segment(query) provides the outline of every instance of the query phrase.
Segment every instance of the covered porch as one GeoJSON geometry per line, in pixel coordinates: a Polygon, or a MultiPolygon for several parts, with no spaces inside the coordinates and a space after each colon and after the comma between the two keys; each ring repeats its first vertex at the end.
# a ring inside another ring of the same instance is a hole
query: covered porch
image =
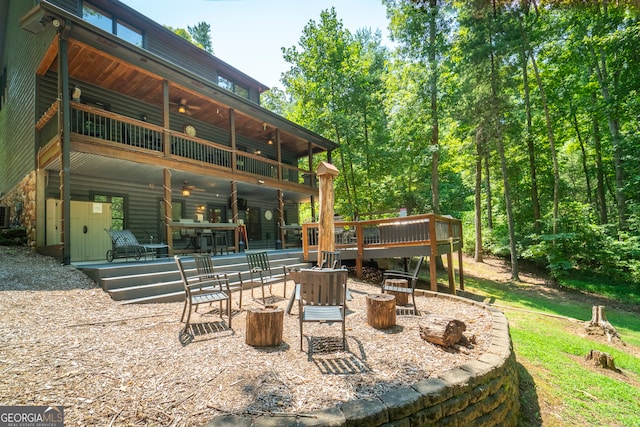
{"type": "MultiPolygon", "coordinates": [[[[219,84],[217,76],[198,69],[186,69],[139,47],[126,44],[79,21],[53,37],[37,68],[38,93],[36,130],[38,191],[36,196],[38,206],[47,206],[47,200],[58,200],[62,206],[57,224],[47,225],[49,212],[40,210],[37,225],[37,247],[54,252],[60,249],[64,263],[70,262],[71,224],[70,200],[106,202],[121,208],[120,227],[131,230],[139,238],[168,243],[171,253],[191,249],[191,230],[184,223],[209,223],[214,228],[225,228],[226,248],[238,252],[241,244],[254,248],[275,248],[292,243],[286,227],[300,223],[298,204],[313,203],[318,194],[314,165],[317,154],[330,152],[336,144],[259,106],[259,93],[239,94],[219,84]]],[[[216,72],[228,67],[230,76],[238,71],[218,60],[216,72]]],[[[259,84],[244,75],[248,88],[259,84]]]]}

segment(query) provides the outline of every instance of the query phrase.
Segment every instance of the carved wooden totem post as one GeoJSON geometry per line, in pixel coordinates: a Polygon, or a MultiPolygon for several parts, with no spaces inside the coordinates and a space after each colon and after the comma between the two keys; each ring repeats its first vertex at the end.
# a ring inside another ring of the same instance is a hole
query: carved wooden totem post
{"type": "Polygon", "coordinates": [[[319,214],[318,259],[319,264],[321,261],[321,255],[322,251],[334,251],[335,247],[334,228],[334,193],[333,180],[339,173],[338,169],[332,164],[325,162],[321,162],[318,167],[316,172],[319,178],[319,198],[320,210],[319,214]]]}

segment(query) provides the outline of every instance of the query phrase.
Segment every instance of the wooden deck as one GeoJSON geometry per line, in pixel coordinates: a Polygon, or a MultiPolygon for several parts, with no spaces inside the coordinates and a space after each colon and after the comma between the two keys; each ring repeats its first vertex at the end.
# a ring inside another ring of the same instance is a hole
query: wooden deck
{"type": "MultiPolygon", "coordinates": [[[[449,289],[455,294],[453,267],[453,252],[458,253],[459,279],[460,289],[464,289],[464,281],[462,259],[462,232],[460,220],[432,215],[424,215],[383,220],[351,222],[336,222],[335,250],[340,250],[342,261],[355,260],[357,275],[361,276],[363,262],[386,258],[403,258],[415,256],[429,256],[430,262],[430,288],[437,291],[436,270],[436,255],[447,255],[449,289]],[[429,238],[437,235],[436,239],[429,238]]],[[[113,299],[129,303],[163,302],[180,300],[184,295],[176,264],[172,258],[158,258],[137,261],[123,259],[112,262],[93,262],[73,263],[76,267],[82,270],[111,295],[113,299]]],[[[312,267],[317,261],[317,224],[304,224],[302,233],[303,247],[294,249],[269,250],[268,254],[273,265],[283,265],[301,267],[312,267]]],[[[218,272],[233,272],[234,285],[240,286],[240,276],[243,281],[249,279],[249,269],[245,253],[233,253],[226,255],[213,256],[212,261],[218,272]]],[[[184,253],[185,264],[189,268],[194,267],[192,257],[184,253]]]]}
{"type": "MultiPolygon", "coordinates": [[[[457,251],[460,274],[460,288],[464,290],[464,280],[462,262],[462,252],[463,242],[461,221],[448,216],[426,214],[404,217],[363,221],[339,221],[335,223],[334,242],[334,250],[340,250],[342,259],[355,259],[358,278],[362,275],[362,266],[364,260],[398,257],[429,256],[430,284],[432,291],[437,291],[436,261],[438,255],[447,255],[449,286],[454,294],[455,286],[453,274],[453,253],[457,251]]],[[[317,261],[318,239],[318,223],[302,224],[303,260],[308,261],[317,261]]]]}

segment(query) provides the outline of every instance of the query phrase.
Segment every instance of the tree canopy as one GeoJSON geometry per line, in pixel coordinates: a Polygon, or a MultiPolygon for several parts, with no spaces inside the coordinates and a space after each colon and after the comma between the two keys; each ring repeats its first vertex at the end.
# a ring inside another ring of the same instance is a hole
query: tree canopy
{"type": "Polygon", "coordinates": [[[385,0],[394,50],[381,45],[381,35],[366,28],[350,33],[332,8],[322,12],[318,20],[309,20],[297,45],[282,49],[290,68],[283,76],[284,91],[274,95],[268,105],[276,111],[340,144],[331,159],[342,171],[336,186],[336,209],[346,218],[381,215],[406,207],[412,213],[434,212],[463,218],[466,225],[466,248],[480,254],[485,251],[512,256],[517,277],[517,259],[530,259],[545,264],[555,275],[576,267],[640,280],[640,115],[640,12],[633,2],[600,2],[506,1],[385,0]]]}

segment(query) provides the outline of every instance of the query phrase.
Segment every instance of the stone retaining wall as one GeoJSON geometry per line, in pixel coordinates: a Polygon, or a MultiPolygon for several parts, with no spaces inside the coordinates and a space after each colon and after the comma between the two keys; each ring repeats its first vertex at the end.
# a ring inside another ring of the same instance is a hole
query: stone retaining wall
{"type": "Polygon", "coordinates": [[[476,360],[444,372],[438,376],[415,383],[411,386],[395,389],[374,399],[364,399],[352,401],[309,413],[309,417],[283,417],[261,416],[254,418],[230,415],[216,417],[207,423],[206,427],[224,427],[228,426],[251,427],[308,426],[353,427],[370,427],[453,426],[460,427],[472,425],[476,427],[495,426],[516,426],[520,407],[518,386],[519,382],[516,362],[511,343],[507,319],[503,313],[478,302],[445,294],[423,291],[426,296],[455,299],[460,302],[485,307],[493,316],[492,340],[490,348],[476,360]]]}
{"type": "Polygon", "coordinates": [[[28,246],[34,248],[36,245],[36,172],[33,171],[22,179],[14,188],[0,198],[0,204],[8,206],[10,210],[10,223],[12,227],[17,227],[24,228],[26,232],[28,246]]]}

